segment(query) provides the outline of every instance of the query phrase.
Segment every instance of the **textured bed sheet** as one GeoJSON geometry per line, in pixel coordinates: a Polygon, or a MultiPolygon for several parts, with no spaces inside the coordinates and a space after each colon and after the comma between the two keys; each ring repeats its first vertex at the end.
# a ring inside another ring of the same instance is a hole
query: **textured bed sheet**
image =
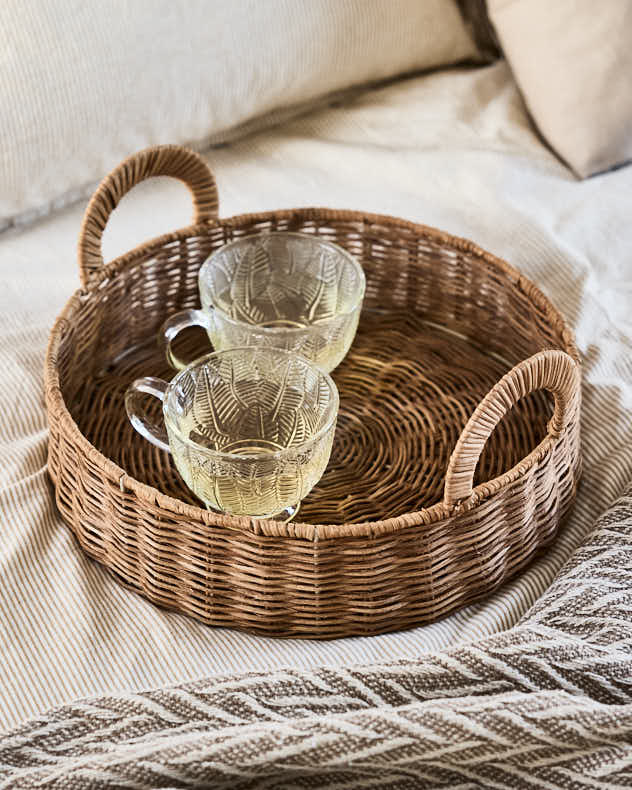
{"type": "MultiPolygon", "coordinates": [[[[221,215],[299,205],[322,205],[387,213],[426,223],[469,238],[513,263],[547,293],[574,326],[584,361],[584,477],[573,514],[554,544],[524,573],[489,599],[435,624],[388,636],[327,642],[264,639],[229,630],[211,629],[177,614],[161,611],[118,585],[105,570],[85,558],[56,512],[46,470],[46,427],[41,370],[50,326],[78,283],[75,246],[84,205],[77,205],[33,225],[0,234],[0,647],[0,728],[9,728],[57,704],[110,691],[147,688],[233,671],[337,666],[411,658],[460,641],[475,640],[510,627],[543,592],[600,513],[615,500],[632,477],[632,166],[579,183],[544,145],[534,131],[505,62],[483,68],[451,70],[406,80],[366,94],[345,106],[333,107],[207,153],[219,185],[221,215]]],[[[141,186],[123,201],[105,233],[106,259],[123,252],[142,240],[187,223],[191,211],[182,185],[160,179],[141,186]]]]}

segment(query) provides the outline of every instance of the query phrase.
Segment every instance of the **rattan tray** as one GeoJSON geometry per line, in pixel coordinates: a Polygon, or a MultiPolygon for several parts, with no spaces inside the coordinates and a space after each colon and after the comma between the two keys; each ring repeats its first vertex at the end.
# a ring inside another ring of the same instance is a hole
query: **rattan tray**
{"type": "Polygon", "coordinates": [[[218,219],[216,185],[202,158],[184,149],[168,146],[143,151],[124,162],[101,183],[87,209],[78,244],[82,288],[70,300],[52,330],[46,365],[46,395],[50,427],[49,466],[59,509],[84,550],[125,583],[156,604],[176,609],[211,625],[240,627],[267,634],[325,638],[373,634],[429,622],[490,593],[527,564],[554,535],[573,500],[580,468],[579,437],[580,381],[577,351],[566,323],[541,292],[515,269],[466,240],[399,219],[356,212],[314,208],[277,211],[218,219]],[[123,394],[130,381],[141,375],[170,375],[156,345],[156,333],[169,313],[198,304],[197,271],[212,250],[241,234],[284,229],[320,235],[346,248],[362,262],[368,281],[359,331],[347,359],[333,373],[341,394],[340,414],[330,467],[301,508],[298,524],[219,516],[200,508],[166,455],[136,435],[125,415],[123,394]],[[134,185],[153,175],[173,175],[189,185],[196,206],[193,225],[148,242],[106,266],[101,258],[101,236],[112,210],[134,185]]]}

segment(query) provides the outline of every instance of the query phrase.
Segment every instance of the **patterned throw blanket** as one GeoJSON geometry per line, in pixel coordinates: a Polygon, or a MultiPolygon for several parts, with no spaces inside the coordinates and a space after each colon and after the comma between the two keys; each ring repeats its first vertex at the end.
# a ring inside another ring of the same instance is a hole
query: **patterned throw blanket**
{"type": "Polygon", "coordinates": [[[475,644],[457,646],[419,660],[358,667],[217,677],[162,689],[83,700],[49,712],[0,738],[1,788],[233,788],[343,788],[347,790],[371,788],[619,788],[632,785],[632,489],[599,522],[547,593],[516,627],[475,644]]]}

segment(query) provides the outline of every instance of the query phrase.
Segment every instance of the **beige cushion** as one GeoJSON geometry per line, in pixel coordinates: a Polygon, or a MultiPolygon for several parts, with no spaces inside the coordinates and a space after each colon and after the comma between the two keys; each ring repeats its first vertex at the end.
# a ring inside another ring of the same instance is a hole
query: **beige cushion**
{"type": "Polygon", "coordinates": [[[488,0],[489,11],[505,53],[535,121],[549,144],[582,177],[605,170],[632,158],[632,4],[627,0],[607,0],[598,4],[592,0],[488,0]]]}
{"type": "Polygon", "coordinates": [[[18,215],[66,202],[111,169],[121,158],[148,145],[163,142],[208,144],[229,139],[235,127],[267,114],[266,122],[283,117],[282,108],[303,109],[322,95],[405,72],[444,65],[476,56],[476,49],[453,0],[267,0],[260,2],[213,0],[101,0],[97,3],[60,0],[54,3],[35,0],[1,0],[0,13],[0,228],[18,215]]]}

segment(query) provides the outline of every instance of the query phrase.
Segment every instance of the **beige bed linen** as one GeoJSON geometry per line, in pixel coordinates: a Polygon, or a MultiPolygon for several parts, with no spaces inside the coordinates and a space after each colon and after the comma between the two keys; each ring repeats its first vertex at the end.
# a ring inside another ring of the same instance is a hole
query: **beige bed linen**
{"type": "MultiPolygon", "coordinates": [[[[505,63],[481,69],[456,70],[402,82],[367,95],[348,107],[332,108],[208,154],[218,180],[222,214],[295,205],[350,207],[399,215],[469,237],[511,261],[545,290],[576,328],[578,344],[585,356],[583,421],[585,462],[584,480],[574,514],[554,545],[523,575],[489,599],[436,624],[386,636],[326,642],[263,639],[234,631],[207,628],[179,615],[161,611],[119,586],[102,568],[85,559],[55,511],[46,474],[46,430],[41,374],[49,327],[76,284],[75,241],[84,205],[76,206],[27,229],[0,234],[0,350],[2,402],[0,434],[0,728],[12,726],[50,706],[111,690],[150,687],[236,670],[345,665],[413,657],[461,640],[477,639],[510,626],[543,591],[600,512],[616,498],[632,475],[632,260],[629,221],[632,198],[632,167],[579,183],[536,137],[505,63]]],[[[123,202],[106,234],[106,257],[113,257],[146,237],[186,223],[189,213],[185,187],[160,180],[140,188],[123,202]]]]}
{"type": "Polygon", "coordinates": [[[475,643],[455,645],[417,659],[347,667],[221,675],[157,689],[108,694],[67,703],[0,736],[0,788],[10,790],[77,790],[209,788],[216,790],[419,790],[491,788],[495,790],[611,790],[629,788],[632,759],[632,702],[629,695],[632,664],[632,498],[630,489],[597,523],[586,541],[575,551],[547,591],[515,627],[475,643]]]}

